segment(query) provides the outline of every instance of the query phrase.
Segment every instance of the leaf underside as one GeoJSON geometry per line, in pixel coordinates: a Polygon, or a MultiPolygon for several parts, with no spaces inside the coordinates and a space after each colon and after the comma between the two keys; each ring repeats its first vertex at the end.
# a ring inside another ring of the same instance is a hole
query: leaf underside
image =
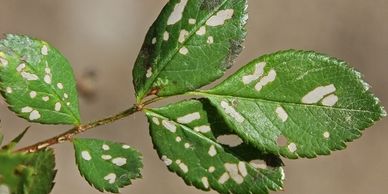
{"type": "Polygon", "coordinates": [[[361,137],[361,131],[386,115],[384,109],[379,105],[379,101],[369,90],[369,86],[363,81],[359,73],[348,67],[347,63],[315,52],[310,52],[289,50],[260,57],[242,68],[236,73],[214,88],[207,91],[201,91],[196,93],[208,98],[227,122],[228,126],[245,141],[268,153],[277,154],[290,158],[306,157],[311,158],[321,155],[328,155],[331,151],[344,149],[347,143],[361,137]]]}
{"type": "Polygon", "coordinates": [[[55,177],[56,173],[55,166],[55,158],[54,154],[52,150],[48,150],[35,153],[27,154],[16,153],[12,153],[7,151],[0,151],[0,189],[1,193],[24,194],[45,194],[50,193],[54,185],[53,181],[55,177]]]}
{"type": "Polygon", "coordinates": [[[191,91],[210,83],[223,75],[225,70],[231,66],[235,58],[242,51],[242,46],[246,33],[245,27],[247,18],[247,0],[242,0],[170,0],[163,9],[154,24],[150,27],[134,67],[133,72],[134,84],[136,92],[137,100],[140,101],[148,95],[155,94],[159,96],[169,96],[183,93],[187,91],[191,91]]]}
{"type": "Polygon", "coordinates": [[[236,145],[227,145],[228,142],[218,142],[219,137],[234,136],[221,118],[207,100],[188,100],[157,109],[145,110],[150,124],[151,134],[154,146],[162,160],[168,166],[169,170],[178,174],[189,185],[193,185],[197,188],[207,191],[213,189],[221,193],[230,193],[241,194],[250,193],[265,194],[272,190],[281,190],[284,178],[281,159],[273,155],[266,155],[254,148],[244,143],[236,145]]]}
{"type": "Polygon", "coordinates": [[[33,122],[48,124],[74,124],[76,125],[80,123],[80,118],[78,106],[78,98],[74,76],[69,62],[62,56],[60,52],[45,42],[25,36],[8,34],[6,38],[0,41],[0,85],[1,93],[8,104],[10,109],[19,116],[33,122]]]}
{"type": "Polygon", "coordinates": [[[76,139],[73,141],[74,145],[77,165],[81,174],[88,182],[91,185],[102,192],[106,191],[114,193],[118,193],[120,188],[131,184],[131,180],[141,177],[140,171],[143,166],[142,162],[142,158],[139,152],[127,145],[107,141],[92,139],[76,139]]]}

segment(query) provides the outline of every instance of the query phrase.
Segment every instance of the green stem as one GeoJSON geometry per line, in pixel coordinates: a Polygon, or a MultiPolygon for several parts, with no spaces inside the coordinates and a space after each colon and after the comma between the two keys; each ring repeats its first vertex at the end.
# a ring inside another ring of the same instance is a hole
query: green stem
{"type": "Polygon", "coordinates": [[[70,141],[72,141],[73,137],[90,129],[95,128],[99,126],[106,125],[127,117],[133,114],[142,110],[145,106],[157,101],[161,99],[162,98],[154,98],[149,100],[144,102],[145,103],[135,105],[120,113],[113,116],[98,120],[90,123],[77,126],[74,127],[63,133],[51,138],[44,140],[33,145],[22,148],[16,151],[21,152],[27,152],[32,153],[44,149],[53,145],[62,143],[70,141]]]}

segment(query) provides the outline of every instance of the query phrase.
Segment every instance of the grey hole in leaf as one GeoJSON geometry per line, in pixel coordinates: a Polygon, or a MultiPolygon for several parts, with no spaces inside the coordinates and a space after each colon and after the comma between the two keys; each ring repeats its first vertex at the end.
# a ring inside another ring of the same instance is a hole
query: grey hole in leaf
{"type": "Polygon", "coordinates": [[[231,147],[235,147],[243,143],[242,139],[239,136],[235,135],[223,135],[218,137],[217,136],[217,141],[221,144],[230,146],[231,147]]]}
{"type": "Polygon", "coordinates": [[[254,168],[259,169],[267,169],[268,166],[266,162],[262,160],[253,160],[249,162],[254,168]]]}
{"type": "Polygon", "coordinates": [[[277,141],[277,145],[283,147],[288,145],[288,140],[285,136],[281,135],[279,137],[278,135],[277,141]]]}

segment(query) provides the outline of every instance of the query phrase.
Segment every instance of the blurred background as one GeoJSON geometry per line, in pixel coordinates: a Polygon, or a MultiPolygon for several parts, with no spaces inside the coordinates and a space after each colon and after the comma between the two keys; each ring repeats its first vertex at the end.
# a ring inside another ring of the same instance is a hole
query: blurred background
{"type": "MultiPolygon", "coordinates": [[[[113,1],[93,0],[36,0],[32,1],[14,0],[0,0],[0,33],[15,33],[24,34],[48,41],[60,50],[70,61],[83,90],[80,105],[83,123],[123,111],[135,102],[131,71],[145,34],[167,0],[117,0],[113,1]]],[[[388,106],[388,59],[388,0],[255,0],[250,0],[248,34],[244,50],[236,64],[228,73],[229,74],[259,55],[289,48],[314,50],[346,60],[354,67],[363,73],[367,82],[373,86],[372,90],[380,99],[383,105],[388,106]]],[[[388,193],[388,140],[388,119],[384,119],[366,131],[361,139],[349,144],[349,148],[318,159],[284,160],[287,178],[283,194],[381,194],[388,193]]],[[[204,192],[186,186],[182,180],[168,171],[153,149],[144,115],[139,113],[131,117],[105,127],[98,128],[84,134],[83,136],[108,139],[126,143],[140,150],[144,156],[143,180],[135,181],[132,186],[122,190],[122,193],[141,194],[157,193],[162,194],[199,194],[204,192]]],[[[74,156],[71,144],[56,145],[58,175],[53,194],[97,194],[100,193],[88,185],[79,174],[74,163],[74,156]]],[[[1,130],[9,140],[29,124],[11,113],[2,102],[0,106],[1,130]]],[[[46,126],[34,124],[22,144],[27,145],[52,136],[67,129],[67,126],[46,126]]]]}

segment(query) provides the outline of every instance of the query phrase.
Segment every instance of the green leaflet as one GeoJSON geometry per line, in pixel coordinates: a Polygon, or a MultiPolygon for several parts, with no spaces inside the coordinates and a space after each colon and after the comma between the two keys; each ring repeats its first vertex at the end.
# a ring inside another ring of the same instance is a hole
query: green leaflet
{"type": "Polygon", "coordinates": [[[50,193],[54,184],[53,181],[55,177],[56,173],[55,169],[55,159],[54,154],[52,150],[48,150],[46,151],[42,151],[35,153],[29,154],[13,153],[6,151],[0,151],[0,193],[25,194],[46,194],[50,193]]]}
{"type": "Polygon", "coordinates": [[[278,157],[271,155],[265,155],[258,150],[251,147],[244,143],[230,146],[222,144],[220,137],[228,136],[232,135],[222,119],[217,114],[208,101],[204,100],[199,101],[195,100],[189,100],[170,105],[165,107],[148,110],[146,112],[150,125],[151,134],[154,146],[161,158],[168,167],[170,171],[174,172],[181,176],[188,185],[193,185],[199,189],[206,190],[214,189],[220,193],[229,193],[242,194],[249,193],[266,194],[271,190],[281,190],[284,178],[283,170],[281,167],[282,162],[278,157]],[[258,160],[261,160],[261,165],[257,165],[258,160]]]}
{"type": "Polygon", "coordinates": [[[107,141],[92,139],[76,139],[73,141],[74,145],[77,165],[82,176],[93,186],[101,192],[106,191],[116,193],[118,193],[120,188],[131,184],[131,179],[141,178],[140,170],[143,167],[142,160],[140,153],[127,145],[107,141]]]}
{"type": "Polygon", "coordinates": [[[246,34],[245,26],[247,18],[246,10],[247,6],[246,0],[214,0],[210,1],[202,0],[172,0],[169,1],[147,33],[145,40],[133,70],[134,84],[138,103],[147,95],[155,94],[159,96],[168,96],[182,93],[194,90],[202,86],[210,83],[223,75],[224,71],[231,66],[234,59],[242,50],[242,43],[246,34]]]}
{"type": "Polygon", "coordinates": [[[289,158],[306,157],[311,158],[320,155],[328,155],[330,151],[343,149],[346,147],[345,142],[349,142],[361,136],[361,130],[371,126],[376,121],[386,115],[378,100],[369,90],[369,86],[361,80],[361,75],[347,66],[345,62],[317,53],[291,50],[263,56],[251,62],[226,80],[211,90],[196,92],[196,94],[208,97],[212,103],[219,111],[226,120],[231,129],[247,142],[264,151],[275,154],[279,154],[289,158]]]}
{"type": "Polygon", "coordinates": [[[76,125],[80,123],[80,118],[78,106],[78,98],[76,88],[76,84],[71,66],[68,62],[56,49],[52,47],[46,42],[30,38],[26,36],[13,35],[9,34],[6,38],[0,41],[0,88],[4,97],[9,105],[9,108],[19,116],[33,122],[48,124],[74,124],[76,125]]]}

